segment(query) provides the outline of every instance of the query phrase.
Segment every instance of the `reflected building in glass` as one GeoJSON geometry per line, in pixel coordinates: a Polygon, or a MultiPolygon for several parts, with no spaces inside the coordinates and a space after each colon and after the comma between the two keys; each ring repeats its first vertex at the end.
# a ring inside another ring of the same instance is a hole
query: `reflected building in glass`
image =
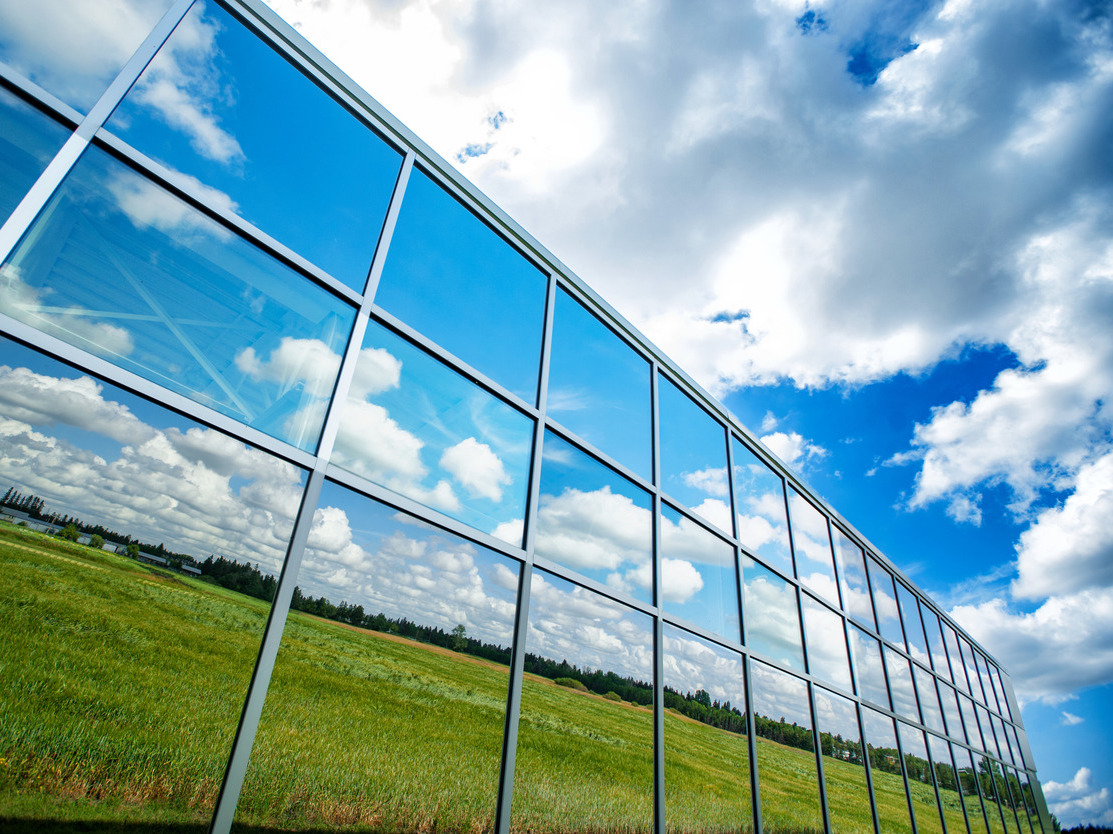
{"type": "Polygon", "coordinates": [[[204,830],[807,832],[1046,832],[1050,824],[1010,680],[998,664],[850,525],[586,285],[257,0],[122,0],[0,11],[0,633],[0,820],[49,825],[51,820],[204,830]]]}

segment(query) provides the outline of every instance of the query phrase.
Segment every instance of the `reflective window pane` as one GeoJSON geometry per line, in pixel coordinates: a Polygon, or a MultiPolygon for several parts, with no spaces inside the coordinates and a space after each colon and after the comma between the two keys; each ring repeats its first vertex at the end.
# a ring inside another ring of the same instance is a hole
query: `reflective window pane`
{"type": "Polygon", "coordinates": [[[735,641],[741,640],[738,610],[739,599],[734,547],[692,520],[667,506],[663,506],[661,524],[661,570],[662,576],[661,603],[666,612],[735,641]]]}
{"type": "Polygon", "coordinates": [[[904,648],[904,640],[893,582],[891,574],[875,560],[870,557],[868,564],[874,604],[881,636],[898,647],[904,648]]]}
{"type": "Polygon", "coordinates": [[[651,422],[650,367],[647,361],[564,290],[560,288],[556,298],[548,382],[547,413],[582,438],[648,481],[652,479],[651,453],[652,449],[651,422]]]}
{"type": "Polygon", "coordinates": [[[948,735],[960,741],[966,740],[962,724],[957,692],[950,686],[939,680],[938,687],[948,735]]]}
{"type": "Polygon", "coordinates": [[[908,659],[885,646],[884,651],[885,661],[889,679],[894,712],[918,721],[919,717],[911,672],[911,665],[908,659]]]}
{"type": "Polygon", "coordinates": [[[206,201],[238,214],[357,291],[363,291],[402,156],[237,20],[214,3],[196,3],[115,111],[107,126],[139,150],[204,185],[206,201]]]}
{"type": "Polygon", "coordinates": [[[783,481],[747,447],[732,436],[733,480],[737,535],[743,547],[789,577],[794,575],[789,540],[783,481]]]}
{"type": "Polygon", "coordinates": [[[844,609],[848,615],[854,617],[872,629],[876,629],[876,623],[871,602],[863,552],[860,547],[836,527],[834,531],[835,555],[839,571],[839,581],[844,609]]]}
{"type": "Polygon", "coordinates": [[[848,692],[852,692],[852,688],[843,618],[805,593],[801,596],[807,648],[808,670],[811,675],[834,684],[848,692]]]}
{"type": "Polygon", "coordinates": [[[789,508],[792,536],[797,572],[801,582],[835,605],[840,604],[835,579],[832,550],[826,517],[794,489],[789,488],[789,508]]]}
{"type": "Polygon", "coordinates": [[[518,574],[518,563],[332,483],[325,485],[312,526],[237,811],[238,824],[314,831],[342,819],[347,825],[455,830],[476,830],[492,824],[500,761],[518,574]]]}
{"type": "Polygon", "coordinates": [[[743,600],[743,616],[745,643],[752,650],[799,671],[805,671],[795,587],[761,565],[744,556],[742,560],[743,600]]]}
{"type": "Polygon", "coordinates": [[[348,470],[416,500],[505,541],[521,545],[531,454],[533,421],[375,321],[369,322],[347,401],[343,410],[332,461],[348,470]]]}
{"type": "Polygon", "coordinates": [[[823,776],[832,831],[842,834],[873,834],[873,823],[857,714],[853,702],[820,688],[815,688],[817,721],[821,750],[824,756],[823,776]]]}
{"type": "Polygon", "coordinates": [[[6,220],[69,136],[70,131],[42,112],[0,86],[0,225],[6,220]]]}
{"type": "Polygon", "coordinates": [[[661,484],[663,491],[682,502],[704,518],[730,534],[732,530],[730,500],[727,468],[725,428],[662,374],[659,378],[658,401],[660,430],[661,484]]]}
{"type": "Polygon", "coordinates": [[[970,830],[972,834],[988,834],[989,830],[980,794],[978,772],[974,765],[969,749],[952,743],[952,751],[955,760],[962,799],[970,830]]]}
{"type": "Polygon", "coordinates": [[[908,649],[911,656],[926,666],[930,665],[930,661],[926,647],[918,602],[914,594],[901,583],[897,581],[896,585],[899,605],[901,612],[908,649]]]}
{"type": "Polygon", "coordinates": [[[1028,818],[1033,834],[1042,834],[1042,825],[1039,819],[1038,807],[1032,790],[1030,781],[1026,773],[1021,769],[1017,774],[1024,811],[1025,814],[1028,818]]]}
{"type": "Polygon", "coordinates": [[[923,623],[932,665],[937,674],[946,679],[950,678],[949,667],[943,643],[942,634],[939,616],[921,601],[920,608],[921,619],[923,623]]]}
{"type": "Polygon", "coordinates": [[[880,828],[881,832],[912,832],[904,779],[902,773],[900,753],[898,749],[893,720],[889,717],[868,708],[863,708],[863,729],[880,828]]]}
{"type": "Polygon", "coordinates": [[[923,722],[927,727],[940,733],[945,733],[942,713],[934,676],[916,664],[912,664],[914,678],[923,717],[923,722]]]}
{"type": "Polygon", "coordinates": [[[16,520],[0,522],[0,639],[3,643],[0,706],[4,727],[5,797],[21,796],[2,811],[8,824],[38,830],[104,825],[104,808],[126,808],[127,825],[139,830],[164,826],[190,828],[207,823],[214,806],[304,487],[304,473],[295,466],[0,338],[0,483],[5,484],[4,511],[16,520]]]}
{"type": "Polygon", "coordinates": [[[537,555],[570,568],[648,603],[653,600],[652,539],[653,534],[652,499],[644,491],[551,432],[547,432],[544,440],[535,549],[537,555]]]}
{"type": "Polygon", "coordinates": [[[881,645],[877,639],[867,634],[852,624],[849,630],[850,644],[858,690],[860,696],[888,709],[890,704],[881,651],[881,645]]]}
{"type": "Polygon", "coordinates": [[[741,656],[665,623],[664,630],[664,714],[666,823],[668,832],[749,831],[752,818],[748,745],[746,737],[746,700],[741,656]]]}
{"type": "Polygon", "coordinates": [[[1005,688],[1004,677],[996,666],[990,665],[990,674],[1001,710],[1001,714],[1005,717],[1014,720],[1009,703],[1009,699],[1005,688]]]}
{"type": "Polygon", "coordinates": [[[514,787],[512,829],[520,831],[648,831],[653,823],[652,627],[650,617],[541,571],[533,572],[526,665],[527,676],[523,688],[514,787]]]}
{"type": "Polygon", "coordinates": [[[950,744],[941,737],[928,733],[927,740],[941,808],[948,834],[963,834],[966,828],[962,800],[960,793],[957,774],[951,756],[950,744]]]}
{"type": "Polygon", "coordinates": [[[998,741],[990,715],[987,710],[979,704],[975,704],[975,709],[981,729],[984,742],[985,745],[983,749],[992,756],[996,758],[1003,758],[998,745],[998,741]]]}
{"type": "Polygon", "coordinates": [[[918,834],[944,834],[933,781],[933,776],[923,732],[908,725],[898,722],[911,804],[918,834]]]}
{"type": "Polygon", "coordinates": [[[415,169],[410,177],[374,302],[530,404],[536,402],[547,280],[544,274],[493,230],[425,174],[415,169]]]}
{"type": "Polygon", "coordinates": [[[991,720],[1001,753],[1002,760],[1011,764],[1016,764],[1017,760],[1014,756],[1009,735],[1006,731],[1004,722],[998,716],[992,715],[991,720]]]}
{"type": "Polygon", "coordinates": [[[792,830],[810,829],[823,830],[813,736],[807,686],[803,681],[759,662],[752,661],[750,665],[753,706],[755,721],[759,791],[764,827],[771,830],[785,829],[792,830]]]}
{"type": "Polygon", "coordinates": [[[88,112],[171,4],[171,0],[85,0],[75,3],[58,0],[41,0],[34,3],[16,2],[0,4],[0,59],[56,96],[82,112],[88,112]]]}
{"type": "Polygon", "coordinates": [[[996,712],[1000,712],[993,689],[985,658],[980,653],[975,651],[971,648],[970,656],[973,660],[974,664],[980,684],[984,703],[992,710],[996,712]]]}
{"type": "Polygon", "coordinates": [[[967,737],[970,745],[978,749],[984,749],[984,744],[972,700],[967,695],[959,694],[958,697],[964,725],[966,729],[967,737]]]}
{"type": "Polygon", "coordinates": [[[982,687],[980,675],[975,661],[973,648],[969,641],[964,638],[960,638],[960,646],[962,654],[962,660],[966,676],[971,688],[971,692],[977,701],[992,708],[992,696],[988,700],[982,687]]]}
{"type": "Polygon", "coordinates": [[[990,762],[996,793],[996,798],[999,805],[1007,834],[1019,834],[1020,829],[1013,805],[1010,789],[1003,769],[998,762],[990,762]]]}
{"type": "Polygon", "coordinates": [[[353,309],[97,148],[89,148],[2,268],[1,311],[163,386],[303,449],[315,448],[354,317],[353,309]]]}
{"type": "Polygon", "coordinates": [[[959,647],[957,634],[953,627],[943,622],[943,632],[953,680],[961,691],[973,694],[965,674],[965,669],[959,647]]]}

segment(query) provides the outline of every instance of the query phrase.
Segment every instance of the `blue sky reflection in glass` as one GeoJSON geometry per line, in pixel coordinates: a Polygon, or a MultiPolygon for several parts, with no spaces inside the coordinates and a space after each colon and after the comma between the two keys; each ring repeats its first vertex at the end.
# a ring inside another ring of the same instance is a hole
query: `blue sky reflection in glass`
{"type": "Polygon", "coordinates": [[[734,547],[688,517],[667,506],[662,506],[660,547],[662,582],[660,600],[665,611],[733,641],[741,641],[738,611],[739,601],[734,547]]]}
{"type": "Polygon", "coordinates": [[[733,532],[727,468],[725,428],[662,374],[659,378],[658,403],[660,432],[661,486],[664,492],[686,505],[701,517],[729,533],[733,532]]]}
{"type": "Polygon", "coordinates": [[[926,666],[931,666],[925,642],[923,625],[920,616],[920,610],[917,597],[899,581],[895,584],[909,653],[916,660],[926,666]]]}
{"type": "Polygon", "coordinates": [[[738,537],[743,547],[790,578],[794,576],[782,479],[736,438],[732,438],[734,502],[738,537]]]}
{"type": "Polygon", "coordinates": [[[85,0],[81,2],[13,2],[0,4],[0,59],[51,93],[82,112],[88,112],[171,4],[172,0],[85,0]]]}
{"type": "Polygon", "coordinates": [[[652,500],[646,492],[549,430],[544,439],[535,548],[536,555],[549,559],[647,603],[652,603],[653,581],[652,561],[652,500]]]}
{"type": "Polygon", "coordinates": [[[536,404],[547,278],[536,266],[422,171],[412,171],[374,302],[528,403],[536,404]]]}
{"type": "Polygon", "coordinates": [[[0,225],[5,221],[68,137],[69,130],[32,106],[0,87],[0,225]]]}
{"type": "Polygon", "coordinates": [[[562,288],[556,295],[548,386],[547,413],[581,438],[646,480],[651,480],[651,431],[650,368],[648,362],[562,288]]]}
{"type": "Polygon", "coordinates": [[[402,158],[374,132],[217,5],[198,2],[185,17],[111,117],[107,127],[144,153],[192,179],[208,203],[239,215],[352,288],[362,293],[402,158]]]}
{"type": "Polygon", "coordinates": [[[905,647],[901,623],[892,576],[887,569],[871,557],[868,561],[868,569],[874,605],[879,627],[879,632],[882,637],[903,650],[905,647]]]}
{"type": "Polygon", "coordinates": [[[801,582],[835,605],[839,605],[839,597],[835,579],[833,555],[826,517],[791,486],[789,492],[789,510],[796,567],[801,582]]]}
{"type": "Polygon", "coordinates": [[[84,154],[2,269],[0,310],[39,329],[302,449],[314,450],[355,314],[351,307],[100,150],[92,147],[84,154]]]}
{"type": "Polygon", "coordinates": [[[521,546],[532,438],[532,420],[374,320],[368,326],[341,421],[332,460],[344,468],[512,544],[521,546]]]}
{"type": "Polygon", "coordinates": [[[743,590],[743,615],[745,643],[750,649],[797,671],[804,672],[804,660],[796,588],[765,567],[747,557],[741,559],[743,590]]]}

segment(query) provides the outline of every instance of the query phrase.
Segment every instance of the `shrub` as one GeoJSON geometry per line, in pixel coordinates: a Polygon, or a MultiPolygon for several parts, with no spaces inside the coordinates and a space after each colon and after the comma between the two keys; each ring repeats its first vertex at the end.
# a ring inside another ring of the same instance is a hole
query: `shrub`
{"type": "Polygon", "coordinates": [[[562,677],[554,679],[554,683],[558,685],[580,691],[587,691],[587,687],[581,682],[575,679],[567,677],[562,677]]]}
{"type": "Polygon", "coordinates": [[[611,701],[621,701],[623,700],[620,695],[613,691],[609,691],[603,695],[603,699],[604,698],[611,701]]]}

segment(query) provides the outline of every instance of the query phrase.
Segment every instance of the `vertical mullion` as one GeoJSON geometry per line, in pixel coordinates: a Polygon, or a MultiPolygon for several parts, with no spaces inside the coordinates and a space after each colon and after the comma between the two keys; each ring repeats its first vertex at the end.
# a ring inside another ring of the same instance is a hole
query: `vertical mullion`
{"type": "Polygon", "coordinates": [[[860,747],[866,777],[867,789],[875,834],[885,834],[881,830],[872,775],[872,768],[868,753],[868,740],[864,731],[863,708],[861,703],[856,701],[854,705],[856,718],[858,722],[860,747]]]}
{"type": "Polygon", "coordinates": [[[411,175],[416,155],[411,149],[406,154],[399,172],[380,236],[366,284],[364,296],[368,304],[373,302],[378,288],[391,240],[396,226],[408,181],[411,175]]]}
{"type": "Polygon", "coordinates": [[[653,495],[652,546],[651,556],[652,560],[655,611],[653,617],[654,638],[653,753],[654,823],[656,834],[666,834],[665,784],[664,699],[664,683],[662,601],[663,596],[662,579],[662,556],[660,548],[662,500],[661,495],[660,434],[659,407],[659,368],[655,360],[651,365],[651,431],[653,495]]]}
{"type": "Polygon", "coordinates": [[[894,720],[895,737],[903,782],[904,782],[906,803],[910,819],[910,823],[913,834],[917,834],[918,829],[913,802],[911,795],[910,786],[901,737],[901,725],[899,720],[894,720]]]}
{"type": "Polygon", "coordinates": [[[747,736],[750,760],[751,792],[753,819],[753,831],[758,832],[763,832],[763,826],[760,797],[756,733],[751,667],[753,661],[747,653],[744,658],[744,685],[746,698],[747,736]]]}

